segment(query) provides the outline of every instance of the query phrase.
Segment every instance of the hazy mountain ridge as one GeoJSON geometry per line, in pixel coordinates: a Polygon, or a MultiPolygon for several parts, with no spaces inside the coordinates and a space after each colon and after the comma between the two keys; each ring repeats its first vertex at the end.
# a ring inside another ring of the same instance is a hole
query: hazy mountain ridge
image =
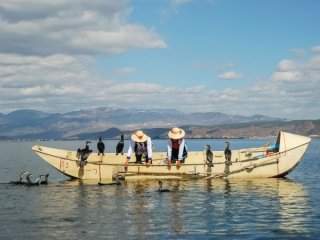
{"type": "Polygon", "coordinates": [[[7,114],[0,114],[0,138],[5,139],[49,139],[54,138],[58,139],[63,138],[70,139],[95,137],[100,134],[108,138],[116,138],[123,133],[128,136],[136,129],[141,128],[152,133],[153,137],[159,138],[166,137],[166,133],[171,126],[183,126],[188,133],[188,137],[197,138],[210,137],[208,138],[225,137],[263,137],[271,135],[279,130],[283,130],[287,129],[291,132],[298,132],[305,135],[319,135],[319,120],[289,121],[282,118],[276,118],[260,115],[246,116],[225,114],[220,112],[190,113],[185,113],[172,109],[150,109],[144,110],[109,107],[92,109],[75,111],[64,113],[46,113],[41,111],[24,109],[15,111],[7,114]]]}
{"type": "MultiPolygon", "coordinates": [[[[212,126],[186,125],[181,126],[186,132],[186,137],[189,138],[265,138],[278,136],[277,135],[279,131],[283,131],[308,136],[320,136],[320,120],[298,120],[300,121],[277,122],[259,122],[253,123],[231,124],[212,126]]],[[[97,139],[100,135],[105,139],[119,139],[121,134],[124,134],[127,139],[129,138],[133,131],[122,131],[116,127],[102,132],[91,132],[79,134],[72,137],[71,139],[97,139]]],[[[152,139],[167,138],[167,134],[170,128],[143,128],[143,131],[147,133],[152,139]]]]}

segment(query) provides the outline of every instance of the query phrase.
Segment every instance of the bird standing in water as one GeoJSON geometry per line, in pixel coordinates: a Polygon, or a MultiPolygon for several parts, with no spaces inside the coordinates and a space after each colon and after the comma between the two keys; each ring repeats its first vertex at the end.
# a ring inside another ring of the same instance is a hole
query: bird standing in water
{"type": "Polygon", "coordinates": [[[159,187],[158,192],[170,192],[170,190],[168,189],[162,189],[162,185],[163,185],[162,181],[159,180],[158,183],[159,183],[159,187]]]}
{"type": "Polygon", "coordinates": [[[24,171],[22,172],[21,172],[19,176],[19,180],[17,181],[11,181],[10,184],[21,185],[25,184],[26,182],[23,181],[23,177],[29,173],[25,171],[24,171]]]}
{"type": "Polygon", "coordinates": [[[46,175],[40,175],[40,180],[41,178],[40,183],[40,184],[44,184],[42,185],[48,184],[48,180],[49,174],[44,174],[46,175]],[[44,176],[44,181],[43,179],[44,176]]]}
{"type": "Polygon", "coordinates": [[[99,140],[97,144],[97,148],[99,152],[98,153],[99,156],[101,154],[104,155],[105,147],[105,145],[102,141],[102,139],[100,135],[99,140]]]}
{"type": "Polygon", "coordinates": [[[39,186],[40,184],[41,176],[38,177],[35,181],[36,182],[32,182],[30,178],[32,175],[33,174],[28,174],[26,177],[27,181],[26,185],[29,186],[39,186]]]}
{"type": "Polygon", "coordinates": [[[123,156],[124,142],[124,136],[122,133],[121,138],[116,147],[116,154],[117,156],[120,152],[123,156]]]}

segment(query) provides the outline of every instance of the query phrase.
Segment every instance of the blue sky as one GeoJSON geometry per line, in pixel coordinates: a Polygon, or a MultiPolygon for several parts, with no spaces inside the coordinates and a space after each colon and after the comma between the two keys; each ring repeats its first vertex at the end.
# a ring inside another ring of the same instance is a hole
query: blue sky
{"type": "Polygon", "coordinates": [[[320,94],[320,32],[318,28],[320,20],[320,2],[311,0],[270,0],[266,1],[246,0],[241,1],[221,0],[165,0],[161,1],[141,0],[97,0],[93,2],[88,0],[58,0],[53,2],[48,0],[5,0],[0,2],[0,113],[4,113],[23,108],[28,108],[51,112],[61,112],[105,106],[151,108],[173,108],[186,112],[209,112],[217,111],[232,114],[250,115],[259,114],[292,119],[320,119],[320,109],[318,101],[320,94]]]}

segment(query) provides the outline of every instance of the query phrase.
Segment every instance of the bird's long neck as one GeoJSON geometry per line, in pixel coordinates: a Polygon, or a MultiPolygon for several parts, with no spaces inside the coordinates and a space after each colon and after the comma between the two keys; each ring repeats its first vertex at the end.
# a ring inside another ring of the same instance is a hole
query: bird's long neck
{"type": "Polygon", "coordinates": [[[34,184],[40,184],[40,179],[42,178],[38,177],[35,182],[34,184]]]}
{"type": "Polygon", "coordinates": [[[28,183],[32,183],[31,178],[30,180],[30,176],[29,174],[26,178],[28,183]]]}

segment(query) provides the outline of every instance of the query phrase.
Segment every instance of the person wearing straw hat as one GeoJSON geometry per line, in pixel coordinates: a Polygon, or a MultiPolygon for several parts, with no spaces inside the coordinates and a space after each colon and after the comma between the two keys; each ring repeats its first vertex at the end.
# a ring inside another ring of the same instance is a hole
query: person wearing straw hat
{"type": "Polygon", "coordinates": [[[171,163],[176,163],[176,166],[179,167],[182,165],[180,164],[185,162],[184,161],[187,156],[187,148],[184,137],[186,132],[182,129],[177,127],[175,127],[170,130],[168,134],[169,138],[170,138],[167,146],[167,150],[168,166],[171,167],[171,163]]]}
{"type": "Polygon", "coordinates": [[[146,164],[148,165],[152,164],[152,142],[150,137],[145,134],[142,130],[138,130],[138,131],[131,135],[131,143],[129,146],[127,154],[127,159],[125,165],[128,165],[128,163],[130,159],[133,152],[135,153],[136,160],[136,164],[142,164],[142,157],[146,157],[146,164]]]}

